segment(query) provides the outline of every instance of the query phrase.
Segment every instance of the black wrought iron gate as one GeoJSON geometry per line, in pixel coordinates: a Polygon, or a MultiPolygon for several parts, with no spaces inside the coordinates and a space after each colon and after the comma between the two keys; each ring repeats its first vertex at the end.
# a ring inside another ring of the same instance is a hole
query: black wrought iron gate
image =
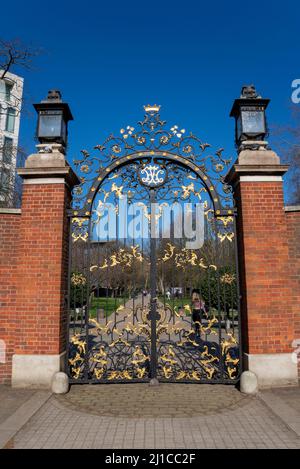
{"type": "Polygon", "coordinates": [[[81,184],[75,188],[70,219],[71,225],[69,293],[68,369],[71,382],[138,382],[154,379],[170,382],[237,382],[240,372],[240,320],[235,225],[235,213],[231,189],[223,181],[230,162],[222,156],[223,148],[211,153],[209,144],[175,126],[168,129],[166,123],[160,120],[159,106],[145,106],[145,118],[135,128],[128,126],[120,131],[120,136],[109,136],[103,145],[96,145],[93,156],[83,149],[81,159],[74,162],[81,175],[81,184]]]}

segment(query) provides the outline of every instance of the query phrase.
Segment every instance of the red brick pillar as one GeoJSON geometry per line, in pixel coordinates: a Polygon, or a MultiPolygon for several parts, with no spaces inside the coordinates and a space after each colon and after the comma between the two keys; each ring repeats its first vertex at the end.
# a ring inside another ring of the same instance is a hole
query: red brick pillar
{"type": "Polygon", "coordinates": [[[298,366],[298,374],[300,378],[300,205],[285,206],[285,212],[287,223],[288,232],[289,258],[290,269],[291,277],[290,277],[292,289],[292,295],[291,299],[292,303],[292,309],[294,313],[294,328],[295,328],[293,345],[294,351],[294,359],[298,366]]]}
{"type": "Polygon", "coordinates": [[[18,286],[17,291],[17,318],[15,351],[12,362],[12,386],[49,386],[54,373],[61,370],[63,366],[66,347],[67,305],[67,284],[69,229],[67,210],[70,206],[72,186],[79,183],[77,177],[66,162],[63,154],[59,152],[59,146],[52,145],[53,153],[41,153],[32,155],[27,159],[25,168],[18,171],[23,179],[23,193],[19,234],[18,286]]]}
{"type": "Polygon", "coordinates": [[[241,289],[241,320],[244,369],[249,369],[257,375],[259,387],[276,385],[297,384],[297,366],[292,359],[294,332],[294,315],[292,305],[292,286],[290,280],[289,256],[287,222],[284,209],[282,176],[289,168],[280,164],[279,158],[274,152],[267,150],[243,150],[226,179],[233,185],[238,213],[237,228],[241,289]]]}
{"type": "Polygon", "coordinates": [[[18,286],[17,277],[18,261],[19,257],[18,244],[20,224],[21,210],[12,208],[0,208],[0,383],[10,383],[11,377],[12,358],[15,348],[17,316],[16,309],[16,295],[18,286]]]}

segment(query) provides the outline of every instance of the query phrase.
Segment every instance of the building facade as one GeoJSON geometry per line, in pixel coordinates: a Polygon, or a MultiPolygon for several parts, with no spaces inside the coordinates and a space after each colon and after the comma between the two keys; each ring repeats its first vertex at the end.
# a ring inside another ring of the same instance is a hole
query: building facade
{"type": "Polygon", "coordinates": [[[23,78],[8,72],[5,77],[0,79],[0,205],[8,207],[14,205],[14,197],[16,170],[18,151],[18,144],[20,123],[20,119],[23,91],[23,78]]]}

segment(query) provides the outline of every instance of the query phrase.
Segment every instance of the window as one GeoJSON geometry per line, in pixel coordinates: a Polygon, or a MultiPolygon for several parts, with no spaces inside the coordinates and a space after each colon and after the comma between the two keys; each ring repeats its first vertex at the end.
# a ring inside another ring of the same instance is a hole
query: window
{"type": "Polygon", "coordinates": [[[9,184],[9,172],[6,170],[2,170],[1,174],[0,175],[0,181],[2,188],[3,189],[7,189],[9,184]]]}
{"type": "Polygon", "coordinates": [[[13,151],[13,139],[6,137],[4,137],[3,150],[3,162],[6,163],[11,163],[13,151]]]}
{"type": "Polygon", "coordinates": [[[6,101],[10,101],[11,99],[11,94],[13,86],[13,85],[9,83],[5,83],[5,97],[6,101]]]}
{"type": "Polygon", "coordinates": [[[9,107],[7,112],[6,121],[6,128],[5,130],[9,132],[14,132],[15,124],[15,118],[16,112],[14,108],[9,107]]]}

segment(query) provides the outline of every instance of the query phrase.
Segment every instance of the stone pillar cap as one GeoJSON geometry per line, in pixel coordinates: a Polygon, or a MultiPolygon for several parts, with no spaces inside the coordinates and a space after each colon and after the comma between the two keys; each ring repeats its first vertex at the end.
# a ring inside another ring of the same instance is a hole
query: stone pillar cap
{"type": "Polygon", "coordinates": [[[270,176],[274,175],[278,176],[282,176],[286,173],[289,168],[289,165],[246,165],[234,164],[230,170],[227,174],[224,179],[226,183],[232,185],[238,180],[240,175],[250,175],[254,176],[257,175],[264,176],[262,175],[270,176]]]}
{"type": "Polygon", "coordinates": [[[64,154],[57,152],[53,152],[49,153],[39,153],[30,155],[26,160],[24,168],[20,168],[16,171],[23,179],[36,178],[47,178],[64,177],[71,189],[75,186],[80,184],[80,180],[76,173],[73,170],[66,160],[64,154]]]}
{"type": "Polygon", "coordinates": [[[284,165],[280,164],[280,158],[274,151],[262,149],[263,150],[255,150],[245,149],[240,152],[235,164],[231,168],[225,177],[225,182],[232,185],[236,182],[241,175],[261,175],[259,176],[268,175],[274,175],[281,176],[285,174],[289,167],[289,165],[284,165]]]}

